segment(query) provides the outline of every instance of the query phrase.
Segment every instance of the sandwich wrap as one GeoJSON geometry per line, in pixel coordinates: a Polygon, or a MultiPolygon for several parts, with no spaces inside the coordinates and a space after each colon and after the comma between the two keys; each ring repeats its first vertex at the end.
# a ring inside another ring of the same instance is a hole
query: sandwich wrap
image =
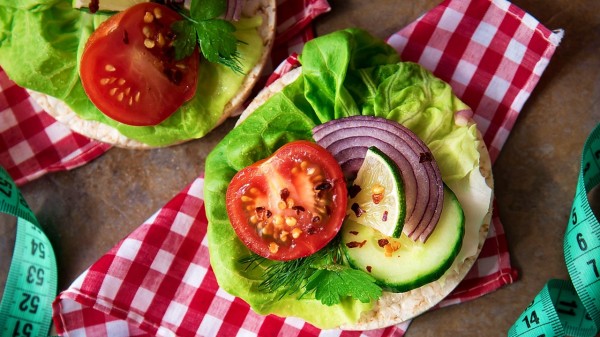
{"type": "Polygon", "coordinates": [[[247,301],[257,313],[299,317],[321,328],[372,329],[393,325],[409,319],[432,307],[445,297],[464,278],[480,251],[489,227],[491,215],[492,187],[491,163],[480,133],[470,117],[470,109],[454,95],[449,85],[438,79],[417,64],[400,62],[398,55],[390,46],[361,30],[349,29],[320,37],[307,43],[300,57],[302,67],[290,72],[259,94],[240,118],[241,122],[215,148],[206,160],[205,200],[209,224],[207,233],[212,266],[220,286],[226,291],[247,301]],[[237,171],[272,154],[280,146],[296,139],[312,140],[311,128],[327,121],[354,115],[372,115],[397,121],[415,132],[430,148],[440,168],[444,182],[454,191],[462,205],[466,218],[466,231],[461,250],[454,263],[440,279],[405,293],[385,293],[377,302],[363,303],[349,298],[336,305],[327,306],[309,296],[270,294],[259,291],[259,285],[262,280],[260,270],[248,270],[238,261],[250,253],[236,236],[230,224],[225,207],[225,192],[230,181],[237,171]]]}

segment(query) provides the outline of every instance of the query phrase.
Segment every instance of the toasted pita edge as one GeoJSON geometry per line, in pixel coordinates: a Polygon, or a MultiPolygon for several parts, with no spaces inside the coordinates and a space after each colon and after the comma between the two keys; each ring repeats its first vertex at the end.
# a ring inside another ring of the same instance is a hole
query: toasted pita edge
{"type": "MultiPolygon", "coordinates": [[[[467,257],[462,261],[455,260],[445,274],[437,280],[407,292],[401,293],[384,292],[381,298],[377,301],[372,310],[362,314],[360,320],[354,324],[341,326],[342,330],[368,330],[382,328],[398,324],[413,318],[432,308],[449,295],[464,278],[475,262],[483,246],[491,224],[494,186],[493,181],[491,160],[481,133],[477,130],[478,151],[480,155],[479,164],[480,172],[488,186],[492,191],[489,202],[489,206],[479,229],[477,252],[474,255],[467,257]]],[[[240,116],[236,125],[242,122],[269,98],[297,79],[301,73],[301,66],[283,75],[269,86],[262,89],[240,116]]],[[[466,125],[471,125],[475,123],[471,118],[466,118],[466,125]]],[[[456,123],[465,123],[464,120],[456,123]]]]}
{"type": "MultiPolygon", "coordinates": [[[[52,96],[28,89],[31,98],[60,123],[65,124],[73,131],[95,140],[111,144],[118,147],[134,149],[147,149],[170,146],[182,143],[187,140],[163,146],[152,146],[129,138],[123,135],[115,128],[100,122],[82,119],[64,102],[52,96]]],[[[221,117],[214,126],[213,129],[220,125],[229,117],[242,111],[244,102],[248,99],[264,68],[267,63],[275,39],[276,23],[276,0],[251,0],[245,2],[245,6],[242,12],[247,16],[253,16],[259,14],[263,16],[263,22],[259,30],[264,45],[263,52],[257,64],[247,74],[238,92],[226,105],[221,117]]]]}

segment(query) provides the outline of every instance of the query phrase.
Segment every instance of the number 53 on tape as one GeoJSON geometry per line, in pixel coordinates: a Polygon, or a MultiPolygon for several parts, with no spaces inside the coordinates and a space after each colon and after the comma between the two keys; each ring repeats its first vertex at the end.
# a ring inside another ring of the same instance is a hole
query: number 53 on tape
{"type": "Polygon", "coordinates": [[[57,281],[57,269],[55,256],[51,245],[48,239],[42,231],[37,220],[9,175],[4,169],[0,166],[0,212],[8,214],[17,218],[17,231],[13,254],[0,307],[0,336],[22,337],[47,336],[49,331],[51,320],[51,304],[56,295],[57,281]]]}

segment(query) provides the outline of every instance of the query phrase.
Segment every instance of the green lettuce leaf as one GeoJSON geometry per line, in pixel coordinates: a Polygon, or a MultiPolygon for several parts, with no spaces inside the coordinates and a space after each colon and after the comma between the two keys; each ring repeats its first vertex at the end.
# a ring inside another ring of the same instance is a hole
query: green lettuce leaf
{"type": "Polygon", "coordinates": [[[390,46],[359,29],[348,29],[319,37],[307,43],[301,55],[302,75],[294,82],[272,97],[226,136],[207,157],[205,168],[205,198],[208,221],[208,240],[211,264],[221,287],[228,292],[245,300],[260,314],[274,313],[278,315],[299,317],[321,328],[330,328],[355,322],[363,311],[370,309],[374,303],[363,303],[358,300],[346,299],[340,304],[327,306],[312,297],[299,294],[288,295],[279,300],[280,293],[260,293],[258,286],[262,280],[260,268],[248,270],[237,261],[249,255],[249,251],[236,236],[227,217],[225,196],[228,184],[237,171],[272,154],[277,148],[290,141],[300,139],[312,140],[311,128],[333,119],[353,115],[375,115],[400,122],[416,132],[430,147],[441,168],[443,179],[447,182],[464,178],[473,170],[478,168],[479,157],[474,128],[457,126],[454,122],[454,112],[469,108],[453,94],[448,84],[434,77],[431,73],[414,63],[399,62],[398,55],[390,46]]]}
{"type": "MultiPolygon", "coordinates": [[[[170,117],[159,125],[146,127],[131,126],[119,123],[105,116],[90,102],[82,87],[78,73],[78,65],[81,53],[89,36],[110,15],[99,13],[93,14],[71,8],[71,0],[36,0],[18,1],[0,0],[0,65],[12,80],[21,86],[53,96],[62,100],[83,119],[99,121],[115,128],[125,136],[153,146],[167,145],[190,139],[200,138],[214,128],[221,118],[224,107],[234,95],[245,78],[231,71],[227,67],[202,60],[199,69],[198,87],[196,96],[184,105],[170,117]]],[[[261,24],[261,16],[241,20],[235,24],[238,29],[235,34],[237,39],[245,43],[239,44],[240,58],[243,62],[243,72],[247,73],[258,61],[262,53],[263,43],[257,29],[261,24]]]]}

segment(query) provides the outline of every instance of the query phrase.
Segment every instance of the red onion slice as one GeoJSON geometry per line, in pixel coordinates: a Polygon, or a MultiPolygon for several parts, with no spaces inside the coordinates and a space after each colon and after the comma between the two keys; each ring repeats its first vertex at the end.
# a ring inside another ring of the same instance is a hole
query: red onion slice
{"type": "Polygon", "coordinates": [[[228,0],[227,3],[227,9],[226,13],[224,17],[227,20],[233,21],[237,21],[240,19],[241,13],[243,6],[243,0],[228,0]]]}
{"type": "MultiPolygon", "coordinates": [[[[335,154],[345,150],[345,157],[353,154],[360,155],[363,159],[368,147],[365,144],[376,147],[385,153],[396,163],[403,177],[406,200],[406,219],[403,231],[408,235],[412,235],[418,228],[428,202],[429,196],[429,179],[425,170],[419,165],[414,164],[419,162],[418,156],[404,140],[385,130],[379,130],[375,137],[372,137],[373,133],[373,128],[367,127],[350,127],[334,131],[317,142],[327,149],[338,159],[335,154]],[[350,152],[346,148],[357,148],[362,146],[361,152],[350,152]],[[344,138],[339,137],[340,133],[344,133],[344,138]]],[[[356,172],[346,172],[351,176],[347,178],[354,180],[356,172]]],[[[343,163],[339,159],[338,163],[343,163]]]]}
{"type": "MultiPolygon", "coordinates": [[[[430,199],[427,207],[437,210],[434,212],[425,212],[419,222],[420,224],[416,230],[408,235],[414,240],[418,238],[424,242],[429,236],[435,227],[441,215],[441,206],[438,210],[437,205],[443,206],[443,184],[441,181],[441,174],[436,162],[432,160],[423,164],[428,171],[428,174],[435,177],[434,183],[430,183],[430,195],[438,197],[430,199]]],[[[379,123],[373,126],[393,132],[399,132],[410,137],[415,141],[409,143],[415,151],[424,154],[431,153],[426,144],[414,133],[402,125],[395,123],[379,123]]],[[[355,119],[367,122],[371,120],[371,116],[356,116],[355,119]]],[[[412,221],[419,221],[414,219],[409,219],[412,221]]]]}
{"type": "Polygon", "coordinates": [[[370,137],[369,128],[361,128],[361,130],[353,130],[352,135],[346,138],[339,138],[335,137],[342,131],[336,131],[330,134],[338,141],[331,142],[327,141],[329,145],[324,147],[333,154],[348,179],[353,180],[364,159],[368,147],[375,146],[390,157],[396,164],[401,172],[404,184],[406,209],[406,220],[403,231],[406,233],[411,233],[416,230],[429,194],[419,193],[418,180],[415,175],[415,171],[406,155],[397,149],[397,147],[387,142],[384,134],[379,138],[370,137]],[[346,162],[353,158],[355,171],[344,171],[346,162]],[[419,212],[417,216],[414,216],[415,212],[419,212]],[[364,144],[371,144],[365,147],[364,144]],[[418,206],[423,204],[423,208],[418,206]]]}
{"type": "Polygon", "coordinates": [[[414,240],[426,241],[437,223],[441,214],[443,202],[443,184],[440,171],[427,145],[410,130],[398,123],[382,118],[370,116],[354,116],[331,121],[317,126],[312,130],[315,141],[333,154],[340,164],[347,178],[354,179],[369,146],[375,146],[388,155],[397,165],[403,177],[406,201],[406,222],[402,232],[414,240]]]}

